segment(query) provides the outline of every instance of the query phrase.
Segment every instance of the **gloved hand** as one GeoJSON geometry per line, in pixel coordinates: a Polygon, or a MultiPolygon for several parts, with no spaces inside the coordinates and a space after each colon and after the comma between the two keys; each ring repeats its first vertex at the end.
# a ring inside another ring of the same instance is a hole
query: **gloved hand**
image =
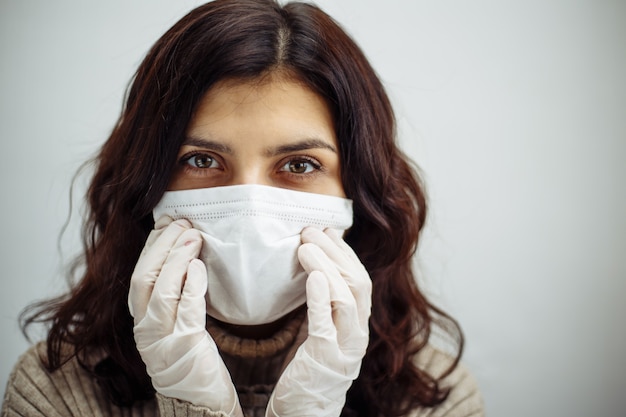
{"type": "Polygon", "coordinates": [[[301,234],[303,243],[298,250],[298,257],[305,271],[309,274],[306,285],[308,313],[308,337],[298,349],[294,357],[279,379],[269,402],[266,412],[266,417],[339,416],[345,402],[346,392],[359,374],[361,362],[369,342],[368,322],[371,310],[371,281],[369,275],[354,252],[341,238],[336,231],[329,229],[323,232],[314,228],[305,228],[301,234]]]}
{"type": "Polygon", "coordinates": [[[134,335],[137,347],[156,391],[165,396],[190,402],[196,405],[205,406],[215,411],[221,410],[232,416],[243,416],[236,392],[228,371],[220,356],[214,341],[205,329],[206,319],[205,295],[207,288],[206,266],[197,258],[202,244],[201,234],[186,220],[173,221],[168,217],[163,217],[156,222],[155,229],[150,233],[131,278],[128,302],[130,312],[134,319],[134,335]]]}

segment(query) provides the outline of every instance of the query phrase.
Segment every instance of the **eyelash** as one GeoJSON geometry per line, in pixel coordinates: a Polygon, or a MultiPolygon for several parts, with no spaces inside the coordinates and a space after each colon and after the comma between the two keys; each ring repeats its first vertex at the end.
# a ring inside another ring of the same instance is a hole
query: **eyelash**
{"type": "MultiPolygon", "coordinates": [[[[324,172],[324,167],[316,158],[306,155],[298,155],[296,156],[289,156],[280,161],[277,165],[281,174],[288,176],[296,180],[305,180],[320,173],[324,172]],[[295,162],[302,162],[310,164],[313,169],[311,172],[299,173],[294,173],[287,170],[282,170],[283,167],[288,164],[295,162]]],[[[221,169],[222,163],[218,157],[206,151],[191,151],[180,157],[178,162],[182,168],[191,172],[195,175],[209,175],[211,170],[217,169],[221,169]],[[189,164],[189,161],[196,156],[205,156],[210,158],[217,163],[221,167],[215,168],[198,168],[189,164]]]]}
{"type": "Polygon", "coordinates": [[[280,171],[283,175],[286,175],[298,180],[304,180],[311,177],[316,175],[324,171],[324,167],[320,164],[318,160],[312,157],[304,155],[299,155],[297,156],[291,156],[284,159],[278,164],[280,171]],[[294,162],[306,163],[310,164],[313,169],[311,172],[300,173],[296,173],[286,170],[282,170],[282,168],[290,163],[296,163],[294,162]]]}
{"type": "Polygon", "coordinates": [[[211,158],[216,163],[221,166],[222,164],[219,159],[214,155],[208,152],[200,151],[193,151],[186,154],[179,158],[179,164],[183,169],[188,170],[192,172],[196,175],[201,174],[209,174],[206,172],[216,168],[207,169],[209,168],[201,168],[195,167],[189,164],[189,161],[193,158],[197,156],[203,156],[211,158]]]}

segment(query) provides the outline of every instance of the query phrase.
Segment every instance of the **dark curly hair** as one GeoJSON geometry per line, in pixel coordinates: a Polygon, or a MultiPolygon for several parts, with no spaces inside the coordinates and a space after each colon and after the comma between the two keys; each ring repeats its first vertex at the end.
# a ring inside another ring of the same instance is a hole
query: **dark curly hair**
{"type": "Polygon", "coordinates": [[[48,369],[57,369],[66,361],[61,348],[68,343],[79,358],[92,347],[103,348],[109,356],[94,371],[111,400],[123,406],[152,397],[155,393],[133,340],[133,323],[127,305],[130,276],[149,232],[153,227],[152,211],[167,187],[188,124],[201,98],[216,82],[226,79],[252,80],[277,70],[286,71],[325,99],[332,113],[339,146],[344,191],[354,201],[354,224],[345,237],[365,265],[373,280],[373,308],[370,324],[370,341],[360,375],[348,393],[344,414],[398,416],[417,406],[433,406],[445,400],[448,391],[440,385],[441,378],[430,375],[414,365],[413,356],[426,345],[435,326],[444,330],[456,344],[457,353],[445,375],[457,366],[463,347],[462,333],[454,320],[431,304],[418,289],[411,262],[426,215],[426,200],[423,186],[411,162],[402,154],[395,141],[395,121],[391,105],[382,84],[360,49],[335,21],[314,5],[296,2],[282,6],[274,0],[217,0],[194,9],[162,36],[150,50],[132,80],[120,118],[95,159],[95,174],[88,190],[89,213],[84,228],[84,273],[66,296],[30,306],[22,315],[22,326],[42,321],[50,325],[47,341],[48,369]]]}

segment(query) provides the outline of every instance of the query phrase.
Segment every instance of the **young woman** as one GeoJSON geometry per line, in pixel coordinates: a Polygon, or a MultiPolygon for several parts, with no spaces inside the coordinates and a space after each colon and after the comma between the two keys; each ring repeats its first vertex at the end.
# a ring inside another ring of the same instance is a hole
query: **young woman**
{"type": "Polygon", "coordinates": [[[418,177],[395,143],[393,111],[381,83],[358,47],[329,16],[310,4],[292,3],[282,6],[273,0],[218,0],[192,10],[157,41],[135,74],[121,117],[95,160],[96,171],[88,191],[90,214],[85,229],[84,275],[67,296],[34,306],[26,313],[24,325],[42,321],[50,325],[47,341],[31,348],[18,362],[8,383],[2,415],[201,416],[482,416],[482,400],[473,379],[459,362],[464,341],[456,322],[428,302],[418,288],[410,265],[426,215],[426,200],[418,177]],[[456,354],[451,355],[432,347],[430,334],[437,329],[448,335],[456,354]]]}

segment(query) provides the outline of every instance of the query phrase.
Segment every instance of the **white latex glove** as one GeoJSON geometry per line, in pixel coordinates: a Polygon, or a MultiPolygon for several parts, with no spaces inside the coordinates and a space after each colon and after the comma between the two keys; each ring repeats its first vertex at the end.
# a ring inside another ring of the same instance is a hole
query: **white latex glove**
{"type": "Polygon", "coordinates": [[[269,402],[266,412],[267,417],[339,416],[344,405],[347,391],[359,373],[361,362],[369,342],[368,322],[371,310],[371,281],[369,275],[354,252],[341,238],[336,231],[329,229],[323,232],[314,228],[306,228],[302,233],[302,244],[297,252],[300,262],[309,275],[306,284],[308,315],[308,337],[298,349],[294,357],[279,379],[269,402]]]}
{"type": "Polygon", "coordinates": [[[213,340],[205,329],[206,319],[205,295],[207,288],[206,266],[197,258],[202,244],[201,234],[186,220],[173,221],[168,217],[163,217],[156,222],[155,229],[150,233],[131,278],[128,303],[130,312],[134,319],[134,337],[138,349],[157,392],[165,396],[182,400],[218,411],[224,411],[230,416],[243,416],[234,385],[213,340]]]}

